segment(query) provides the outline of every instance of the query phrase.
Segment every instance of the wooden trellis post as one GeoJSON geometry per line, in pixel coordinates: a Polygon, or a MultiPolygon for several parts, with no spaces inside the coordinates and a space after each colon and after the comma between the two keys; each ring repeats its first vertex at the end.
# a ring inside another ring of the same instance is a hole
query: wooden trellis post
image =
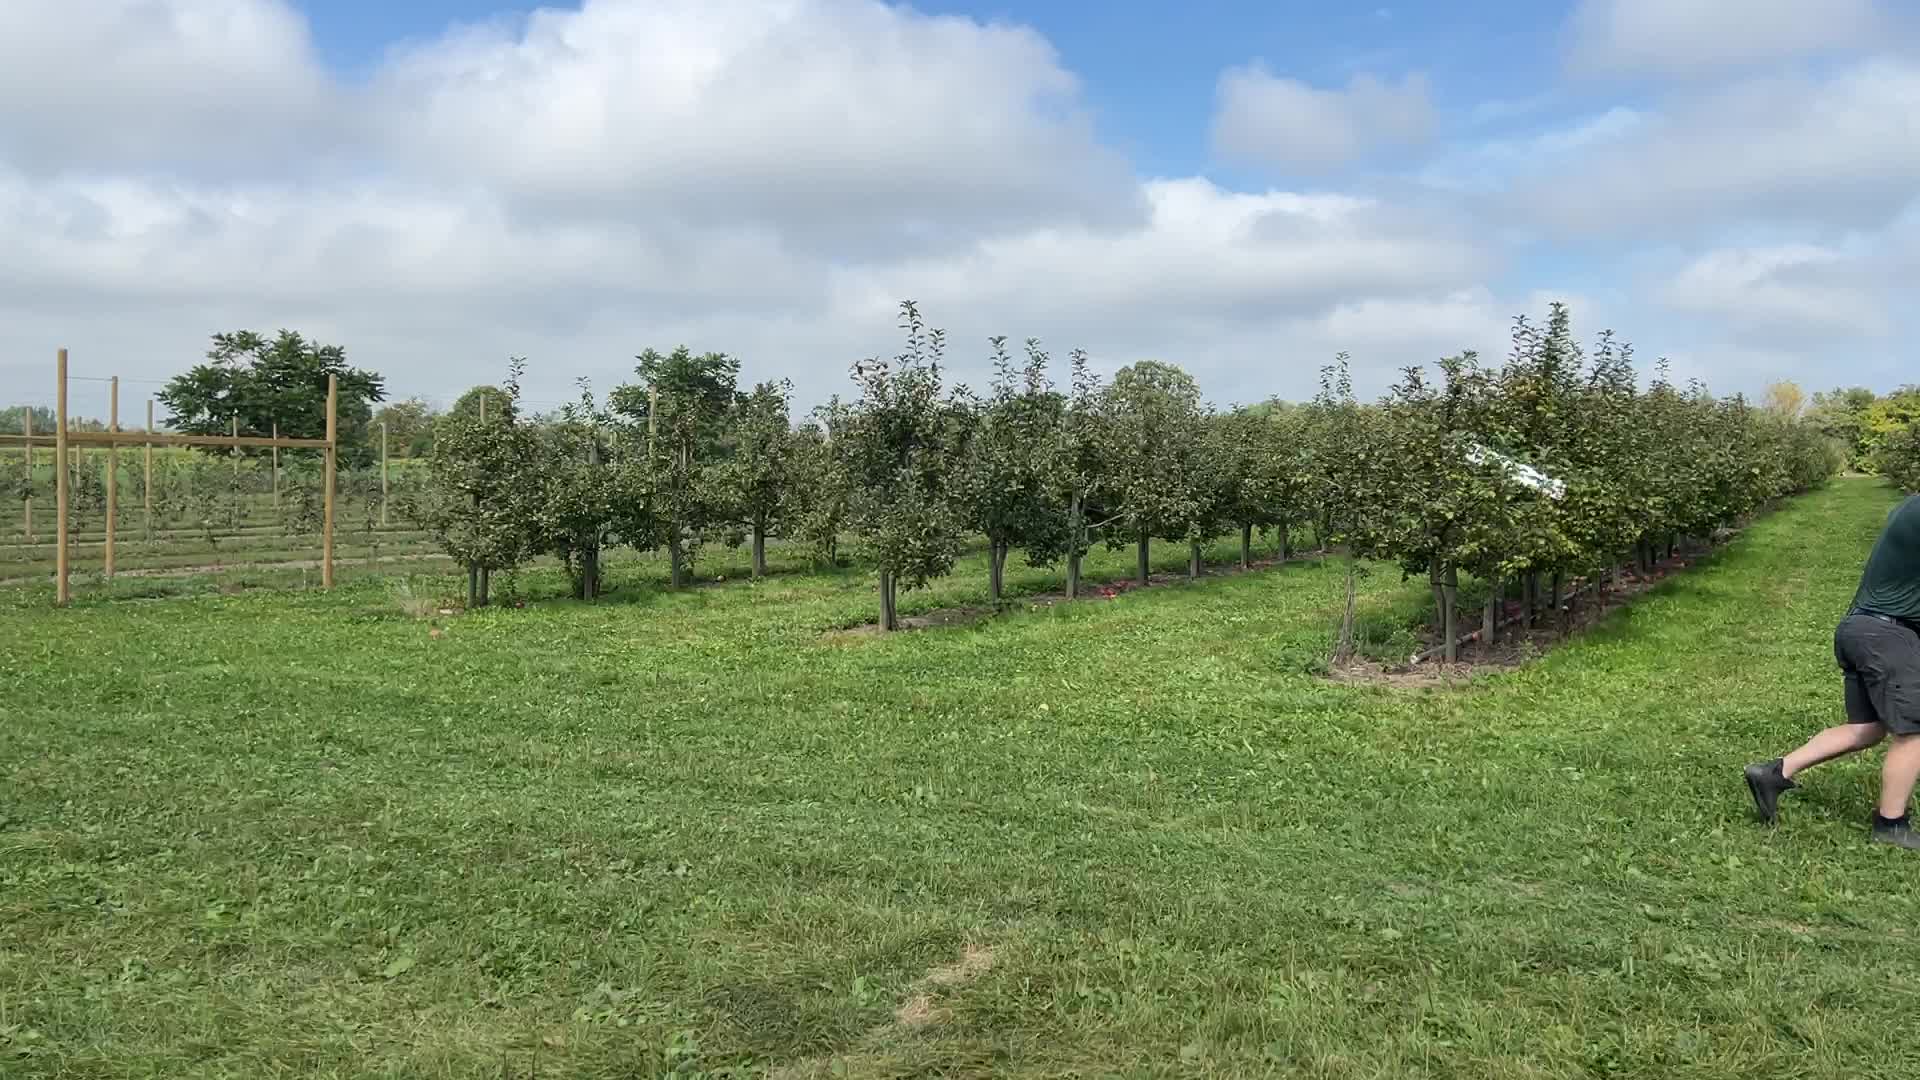
{"type": "MultiPolygon", "coordinates": [[[[152,484],[153,450],[152,443],[149,441],[144,444],[143,457],[143,497],[144,531],[147,541],[152,542],[152,484]]],[[[150,398],[146,403],[146,418],[145,433],[150,436],[154,431],[153,412],[153,402],[150,398]]]]}
{"type": "Polygon", "coordinates": [[[27,488],[24,498],[24,530],[28,544],[35,543],[37,539],[34,532],[32,486],[35,457],[32,440],[33,406],[30,404],[25,407],[23,432],[28,441],[23,448],[26,462],[27,488]]]}
{"type": "Polygon", "coordinates": [[[380,527],[385,528],[388,524],[389,481],[388,448],[388,423],[381,422],[381,473],[382,487],[381,492],[380,527]]]}
{"type": "Polygon", "coordinates": [[[56,605],[65,607],[70,601],[68,534],[68,484],[68,408],[67,391],[68,351],[62,347],[57,353],[56,374],[56,429],[55,433],[56,515],[57,538],[56,545],[56,605]]]}
{"type": "MultiPolygon", "coordinates": [[[[110,446],[107,453],[106,476],[106,517],[104,547],[104,575],[111,580],[115,572],[115,548],[117,517],[117,468],[118,446],[110,446]]],[[[119,433],[119,378],[115,376],[110,379],[109,432],[119,433]]]]}
{"type": "Polygon", "coordinates": [[[145,446],[145,480],[144,501],[149,536],[152,528],[152,446],[230,447],[237,459],[241,446],[324,450],[326,466],[326,491],[322,562],[323,587],[332,587],[337,443],[337,377],[329,376],[326,439],[269,438],[234,434],[228,436],[163,434],[154,432],[152,402],[148,401],[146,430],[138,432],[121,431],[118,415],[118,378],[111,379],[110,417],[107,431],[70,431],[68,412],[68,349],[61,348],[56,355],[56,428],[52,438],[28,434],[0,436],[0,445],[22,445],[28,448],[47,441],[53,444],[56,498],[56,605],[64,607],[71,602],[69,523],[73,460],[79,447],[92,446],[108,450],[107,565],[111,574],[117,505],[117,460],[119,447],[135,445],[145,446]]]}
{"type": "Polygon", "coordinates": [[[337,376],[329,374],[326,413],[326,435],[324,457],[324,482],[325,486],[322,567],[322,588],[332,589],[334,576],[333,559],[334,519],[337,445],[337,376]]]}
{"type": "MultiPolygon", "coordinates": [[[[275,510],[279,510],[280,502],[280,467],[279,448],[276,444],[272,450],[272,504],[275,510]]],[[[278,441],[279,435],[277,421],[273,421],[271,428],[273,438],[278,441]]]]}

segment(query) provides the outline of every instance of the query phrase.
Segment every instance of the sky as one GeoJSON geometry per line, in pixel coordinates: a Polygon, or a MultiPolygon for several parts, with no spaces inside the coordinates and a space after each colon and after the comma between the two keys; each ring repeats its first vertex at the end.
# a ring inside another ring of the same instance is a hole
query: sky
{"type": "Polygon", "coordinates": [[[525,355],[528,400],[549,405],[630,379],[636,353],[680,345],[737,356],[745,380],[790,379],[798,409],[852,391],[851,364],[900,350],[896,305],[910,298],[945,336],[951,377],[984,386],[993,335],[1041,342],[1064,376],[1069,351],[1084,347],[1102,372],[1147,358],[1185,366],[1216,405],[1312,395],[1321,366],[1348,352],[1363,394],[1382,392],[1401,368],[1469,350],[1504,358],[1514,318],[1567,302],[1583,339],[1611,328],[1649,371],[1657,358],[1718,392],[1756,394],[1774,380],[1887,388],[1919,379],[1920,307],[1904,301],[1920,264],[1920,6],[1897,0],[1598,0],[1354,4],[1315,0],[1010,0],[897,5],[868,0],[597,0],[543,7],[471,0],[8,0],[0,4],[0,399],[50,403],[55,349],[71,350],[74,413],[105,413],[103,376],[122,376],[124,418],[164,379],[201,360],[214,331],[298,329],[387,376],[390,395],[447,403],[525,355]]]}

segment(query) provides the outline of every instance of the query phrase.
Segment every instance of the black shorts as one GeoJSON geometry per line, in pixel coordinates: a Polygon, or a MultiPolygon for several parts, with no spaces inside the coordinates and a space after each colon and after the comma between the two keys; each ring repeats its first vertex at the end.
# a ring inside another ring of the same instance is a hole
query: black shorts
{"type": "Polygon", "coordinates": [[[1849,722],[1860,724],[1883,723],[1890,732],[1900,735],[1920,734],[1920,634],[1903,623],[1856,612],[1844,618],[1835,631],[1835,655],[1845,675],[1845,707],[1849,722]]]}

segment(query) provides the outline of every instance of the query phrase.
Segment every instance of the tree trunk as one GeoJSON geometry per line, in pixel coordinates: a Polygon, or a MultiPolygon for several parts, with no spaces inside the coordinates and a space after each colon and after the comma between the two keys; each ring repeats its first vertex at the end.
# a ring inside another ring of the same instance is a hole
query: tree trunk
{"type": "Polygon", "coordinates": [[[1457,662],[1458,656],[1457,602],[1458,590],[1458,576],[1455,567],[1448,566],[1443,581],[1442,595],[1444,611],[1443,622],[1445,638],[1445,659],[1447,663],[1457,662]]]}
{"type": "Polygon", "coordinates": [[[1535,611],[1537,604],[1538,575],[1530,571],[1523,580],[1522,589],[1523,625],[1530,630],[1535,626],[1535,611]]]}
{"type": "Polygon", "coordinates": [[[891,632],[899,629],[897,617],[894,581],[891,571],[882,570],[880,574],[879,584],[880,600],[880,627],[883,632],[891,632]]]}
{"type": "Polygon", "coordinates": [[[757,522],[753,525],[752,536],[752,576],[757,579],[765,576],[767,572],[766,557],[766,531],[764,523],[757,522]]]}
{"type": "Polygon", "coordinates": [[[1446,603],[1443,588],[1441,567],[1438,558],[1430,558],[1429,563],[1429,582],[1431,596],[1436,614],[1436,625],[1444,629],[1446,618],[1446,603]]]}
{"type": "Polygon", "coordinates": [[[1241,539],[1241,569],[1246,570],[1251,569],[1252,557],[1252,544],[1253,524],[1243,524],[1241,539]]]}
{"type": "Polygon", "coordinates": [[[668,542],[670,559],[670,581],[673,588],[681,588],[686,580],[681,536],[677,524],[671,528],[668,542]]]}
{"type": "Polygon", "coordinates": [[[1287,561],[1290,555],[1290,526],[1288,522],[1282,521],[1276,527],[1279,534],[1278,555],[1281,562],[1287,561]]]}
{"type": "Polygon", "coordinates": [[[1150,557],[1150,535],[1144,531],[1139,535],[1137,557],[1137,568],[1138,584],[1143,585],[1148,584],[1151,570],[1150,557]]]}
{"type": "Polygon", "coordinates": [[[482,566],[479,572],[479,606],[484,607],[490,603],[490,568],[482,566]]]}
{"type": "Polygon", "coordinates": [[[588,546],[582,551],[581,568],[581,599],[594,602],[600,594],[600,553],[597,543],[588,546]]]}
{"type": "Polygon", "coordinates": [[[1496,643],[1502,594],[1502,584],[1497,578],[1490,582],[1490,590],[1484,608],[1482,626],[1482,649],[1490,648],[1496,643]]]}
{"type": "Polygon", "coordinates": [[[1347,561],[1345,585],[1345,596],[1343,612],[1335,658],[1337,662],[1343,662],[1351,658],[1354,652],[1356,590],[1357,564],[1355,558],[1349,554],[1347,561]]]}
{"type": "Polygon", "coordinates": [[[479,579],[479,569],[476,563],[468,563],[468,572],[467,607],[471,609],[480,606],[479,579]]]}
{"type": "Polygon", "coordinates": [[[1004,568],[1007,546],[999,541],[989,538],[990,600],[995,603],[1002,601],[1004,588],[1004,568]]]}
{"type": "Polygon", "coordinates": [[[1199,542],[1192,542],[1190,546],[1190,555],[1188,573],[1190,582],[1196,581],[1201,574],[1203,561],[1203,548],[1199,542]]]}
{"type": "Polygon", "coordinates": [[[1076,490],[1071,494],[1069,510],[1066,595],[1069,600],[1077,599],[1079,594],[1081,563],[1081,533],[1083,528],[1081,494],[1076,490]]]}

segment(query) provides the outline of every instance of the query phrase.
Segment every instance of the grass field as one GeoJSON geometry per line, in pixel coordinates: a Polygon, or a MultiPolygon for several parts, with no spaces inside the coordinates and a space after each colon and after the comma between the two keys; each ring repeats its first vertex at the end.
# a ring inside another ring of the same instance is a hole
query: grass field
{"type": "MultiPolygon", "coordinates": [[[[1444,692],[1331,685],[1312,674],[1329,647],[1342,584],[1336,564],[1306,564],[890,638],[824,633],[872,616],[864,574],[792,574],[673,593],[631,582],[598,607],[548,600],[442,620],[444,635],[402,612],[380,577],[337,590],[88,601],[55,613],[43,588],[0,594],[0,1073],[9,1076],[743,1076],[1916,1077],[1916,858],[1864,842],[1876,760],[1836,763],[1808,776],[1773,831],[1753,824],[1738,769],[1840,716],[1830,637],[1893,493],[1852,478],[1761,520],[1730,547],[1534,665],[1444,692]]],[[[1425,585],[1380,572],[1363,586],[1371,624],[1390,626],[1424,602],[1425,585]]],[[[979,600],[986,575],[978,559],[910,608],[979,600]]],[[[548,571],[526,579],[534,596],[559,589],[548,571]]],[[[1095,570],[1123,575],[1127,551],[1095,570]]],[[[453,576],[415,583],[454,594],[453,576]]]]}

